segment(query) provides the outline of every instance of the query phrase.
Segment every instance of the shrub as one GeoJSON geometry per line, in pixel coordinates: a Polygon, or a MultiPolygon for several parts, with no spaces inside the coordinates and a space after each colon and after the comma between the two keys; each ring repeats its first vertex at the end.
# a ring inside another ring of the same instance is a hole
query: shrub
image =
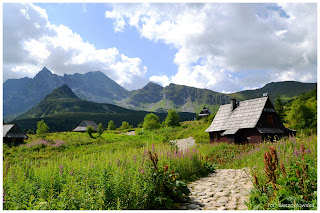
{"type": "Polygon", "coordinates": [[[91,138],[93,138],[92,133],[93,135],[94,130],[92,126],[87,126],[87,127],[86,131],[91,138]]]}
{"type": "Polygon", "coordinates": [[[132,128],[131,124],[130,126],[128,122],[124,121],[122,122],[122,126],[118,129],[123,130],[132,128]]]}
{"type": "Polygon", "coordinates": [[[98,127],[97,132],[99,135],[100,137],[101,135],[102,134],[104,129],[102,123],[99,123],[98,127]]]}
{"type": "Polygon", "coordinates": [[[156,115],[152,113],[150,113],[145,116],[143,124],[143,128],[147,130],[152,130],[160,128],[159,117],[156,115]]]}

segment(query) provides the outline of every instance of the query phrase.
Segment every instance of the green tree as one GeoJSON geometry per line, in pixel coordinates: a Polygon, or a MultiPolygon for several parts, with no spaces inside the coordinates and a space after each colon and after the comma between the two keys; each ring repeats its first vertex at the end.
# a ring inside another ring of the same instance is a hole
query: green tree
{"type": "Polygon", "coordinates": [[[94,131],[93,127],[91,126],[87,126],[87,127],[86,131],[91,138],[93,138],[93,135],[92,135],[94,131]]]}
{"type": "Polygon", "coordinates": [[[169,127],[170,126],[174,127],[175,126],[180,126],[180,120],[179,115],[175,109],[169,109],[167,116],[165,120],[165,126],[169,127]]]}
{"type": "Polygon", "coordinates": [[[108,124],[108,130],[115,130],[116,128],[115,124],[113,120],[110,120],[108,124]]]}
{"type": "Polygon", "coordinates": [[[196,120],[200,120],[201,118],[198,113],[197,115],[196,113],[196,120]]]}
{"type": "Polygon", "coordinates": [[[288,118],[289,122],[293,128],[300,129],[310,128],[314,122],[315,116],[311,109],[306,105],[305,101],[303,101],[299,98],[295,100],[294,101],[288,113],[288,118]]]}
{"type": "Polygon", "coordinates": [[[151,130],[158,129],[160,128],[159,117],[156,115],[152,113],[147,114],[144,118],[143,127],[143,128],[147,130],[151,130]]]}
{"type": "Polygon", "coordinates": [[[98,127],[97,132],[99,135],[100,137],[103,132],[104,130],[102,123],[99,123],[98,127]]]}
{"type": "Polygon", "coordinates": [[[133,127],[131,126],[130,126],[128,122],[124,121],[122,122],[122,126],[119,128],[122,130],[128,129],[133,127]]]}
{"type": "Polygon", "coordinates": [[[275,107],[275,109],[281,120],[284,121],[284,117],[285,115],[284,110],[284,106],[279,96],[278,96],[276,100],[275,107]]]}
{"type": "Polygon", "coordinates": [[[37,124],[37,128],[36,132],[38,136],[39,135],[42,139],[45,139],[46,136],[49,131],[49,127],[47,125],[44,121],[45,120],[42,120],[38,122],[37,124]]]}

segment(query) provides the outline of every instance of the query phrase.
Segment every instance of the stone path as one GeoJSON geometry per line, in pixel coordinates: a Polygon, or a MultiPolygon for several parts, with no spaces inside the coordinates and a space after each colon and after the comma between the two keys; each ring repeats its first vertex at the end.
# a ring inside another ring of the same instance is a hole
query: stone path
{"type": "MultiPolygon", "coordinates": [[[[244,168],[242,169],[218,169],[213,173],[209,175],[194,182],[187,184],[190,191],[189,199],[184,203],[180,203],[180,209],[183,210],[243,210],[248,209],[244,202],[249,200],[250,193],[254,186],[249,177],[249,173],[248,169],[244,168]]],[[[194,138],[190,137],[185,139],[170,141],[171,143],[175,143],[180,150],[184,150],[193,146],[195,146],[195,142],[194,138]]]]}
{"type": "Polygon", "coordinates": [[[244,202],[248,201],[250,193],[253,188],[253,185],[248,176],[249,174],[247,169],[220,169],[206,177],[200,179],[187,185],[190,190],[189,200],[187,202],[180,204],[180,209],[185,210],[243,210],[247,209],[247,208],[244,202]]]}

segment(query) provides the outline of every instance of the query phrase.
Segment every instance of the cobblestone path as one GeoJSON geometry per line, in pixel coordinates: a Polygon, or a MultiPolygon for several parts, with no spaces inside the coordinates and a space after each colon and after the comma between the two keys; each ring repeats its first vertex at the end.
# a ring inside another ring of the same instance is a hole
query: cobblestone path
{"type": "Polygon", "coordinates": [[[244,202],[248,201],[250,192],[253,188],[253,185],[248,176],[250,174],[244,169],[220,169],[206,177],[200,179],[192,183],[188,184],[188,188],[189,188],[191,192],[189,196],[189,200],[187,202],[180,205],[180,209],[185,210],[243,210],[247,209],[247,208],[244,202]]]}

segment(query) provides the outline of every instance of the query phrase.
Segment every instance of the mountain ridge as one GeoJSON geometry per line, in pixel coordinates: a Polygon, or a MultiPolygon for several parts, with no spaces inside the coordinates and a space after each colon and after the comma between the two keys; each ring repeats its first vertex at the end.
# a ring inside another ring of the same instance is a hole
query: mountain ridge
{"type": "Polygon", "coordinates": [[[129,91],[119,85],[107,76],[102,71],[93,71],[83,74],[76,73],[74,74],[65,74],[61,76],[54,74],[48,69],[45,66],[34,78],[8,79],[3,85],[4,116],[22,114],[38,104],[47,95],[52,91],[64,84],[68,85],[79,99],[101,103],[108,103],[135,110],[141,110],[157,112],[166,112],[169,108],[174,108],[182,112],[199,112],[204,106],[213,111],[217,111],[220,105],[229,103],[231,98],[235,98],[240,101],[260,97],[264,93],[268,92],[273,103],[278,95],[285,101],[292,99],[305,92],[310,91],[316,87],[317,83],[305,83],[293,81],[275,82],[270,82],[261,88],[250,90],[246,90],[228,94],[217,92],[207,89],[203,89],[170,83],[166,88],[154,82],[150,82],[139,90],[129,91]]]}

